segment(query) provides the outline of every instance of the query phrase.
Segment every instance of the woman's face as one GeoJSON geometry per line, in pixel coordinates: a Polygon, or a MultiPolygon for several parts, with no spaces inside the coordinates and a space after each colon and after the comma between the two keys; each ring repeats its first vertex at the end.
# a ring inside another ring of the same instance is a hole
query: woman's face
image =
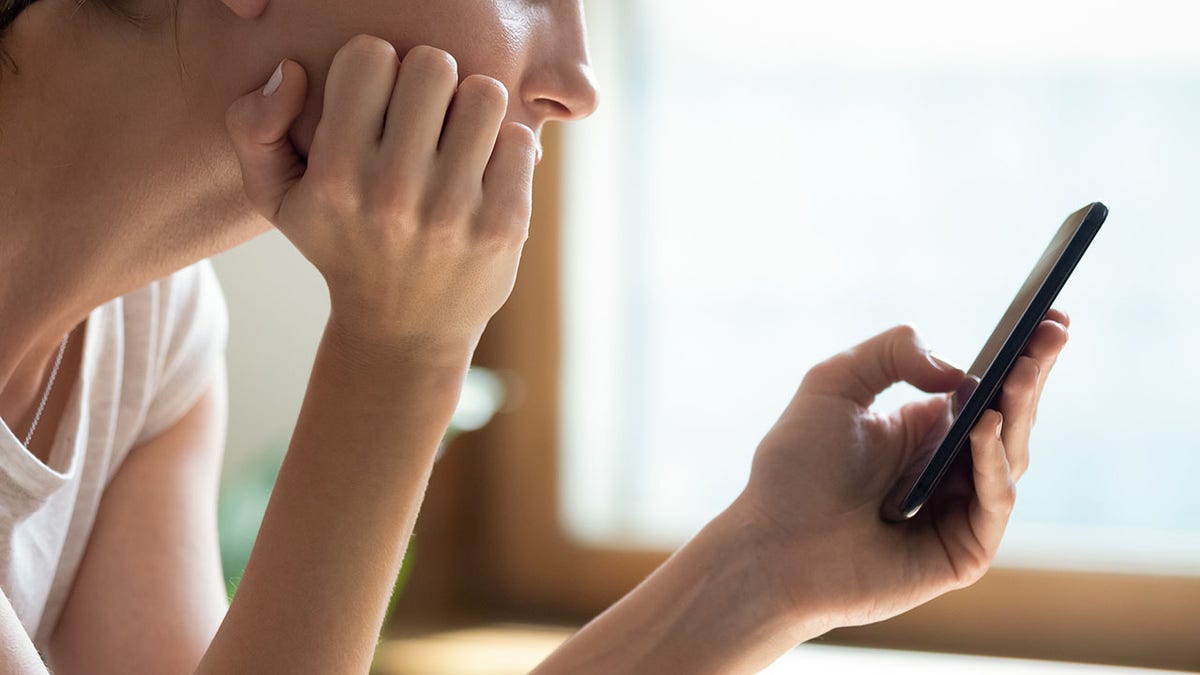
{"type": "Polygon", "coordinates": [[[271,0],[258,23],[280,42],[272,47],[305,66],[310,82],[305,111],[293,129],[292,140],[306,156],[321,112],[325,77],[335,52],[355,34],[366,33],[391,41],[401,58],[413,46],[424,44],[445,50],[457,60],[460,78],[476,73],[494,77],[508,87],[510,103],[506,121],[521,122],[540,135],[546,121],[577,119],[589,115],[595,108],[597,95],[590,66],[581,0],[271,0]]]}

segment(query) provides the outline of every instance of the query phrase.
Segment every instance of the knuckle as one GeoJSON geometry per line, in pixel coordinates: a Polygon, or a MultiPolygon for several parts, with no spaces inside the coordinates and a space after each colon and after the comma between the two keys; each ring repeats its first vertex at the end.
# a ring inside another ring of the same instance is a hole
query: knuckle
{"type": "Polygon", "coordinates": [[[426,45],[414,46],[405,56],[401,66],[417,70],[429,77],[456,82],[458,69],[456,59],[446,51],[426,45]]]}
{"type": "Polygon", "coordinates": [[[999,451],[993,452],[988,449],[990,445],[997,443],[991,426],[983,423],[977,423],[976,427],[969,433],[969,439],[973,447],[977,447],[986,452],[985,456],[990,455],[992,456],[985,459],[985,466],[990,470],[1000,463],[1000,459],[996,456],[999,451]]]}
{"type": "Polygon", "coordinates": [[[814,365],[806,372],[801,382],[801,388],[808,389],[815,387],[821,387],[832,379],[836,377],[837,373],[846,367],[849,356],[843,352],[814,365]]]}
{"type": "MultiPolygon", "coordinates": [[[[1018,478],[1026,472],[1029,466],[1029,461],[1028,457],[1022,457],[1009,463],[1013,478],[1018,478]]],[[[1014,502],[1015,500],[1015,493],[1014,495],[1014,502]]]]}
{"type": "Polygon", "coordinates": [[[913,324],[905,323],[897,326],[892,329],[892,335],[899,341],[905,344],[914,344],[921,345],[921,340],[917,329],[913,324]]]}
{"type": "Polygon", "coordinates": [[[961,587],[971,586],[982,578],[988,570],[990,566],[990,557],[984,554],[979,554],[971,558],[968,562],[964,564],[960,574],[960,581],[961,587]]]}
{"type": "Polygon", "coordinates": [[[511,232],[510,241],[518,246],[522,246],[527,242],[530,235],[530,227],[527,219],[521,226],[512,228],[511,232]]]}
{"type": "Polygon", "coordinates": [[[1042,366],[1036,359],[1030,358],[1029,360],[1029,364],[1031,372],[1031,380],[1036,383],[1042,374],[1042,366]]]}
{"type": "Polygon", "coordinates": [[[536,147],[537,140],[532,129],[523,124],[512,122],[504,125],[500,132],[506,142],[526,151],[527,152],[534,152],[536,147]]]}
{"type": "Polygon", "coordinates": [[[1001,409],[1011,413],[1023,400],[1028,394],[1033,385],[1028,379],[1025,367],[1018,361],[1004,380],[1000,391],[1001,409]]]}
{"type": "Polygon", "coordinates": [[[490,257],[503,256],[514,250],[519,250],[524,244],[528,235],[528,230],[511,227],[489,227],[481,230],[477,238],[480,246],[487,251],[490,257]]]}
{"type": "Polygon", "coordinates": [[[358,34],[353,37],[339,50],[339,54],[382,60],[396,57],[396,52],[394,46],[386,40],[369,34],[358,34]]]}
{"type": "Polygon", "coordinates": [[[333,183],[342,184],[350,177],[356,174],[358,158],[350,151],[330,139],[328,129],[319,125],[315,133],[309,154],[305,176],[321,184],[333,183]]]}
{"type": "Polygon", "coordinates": [[[1012,379],[1020,393],[1027,394],[1032,392],[1036,389],[1036,385],[1040,375],[1040,367],[1036,360],[1027,356],[1020,356],[1015,365],[1012,379]]]}
{"type": "Polygon", "coordinates": [[[529,219],[518,213],[512,213],[507,218],[496,221],[495,225],[487,230],[491,239],[501,244],[520,245],[527,240],[529,229],[529,219]]]}
{"type": "Polygon", "coordinates": [[[244,105],[241,100],[237,100],[227,110],[224,119],[226,128],[236,144],[249,129],[252,118],[251,111],[247,110],[248,106],[244,105]]]}
{"type": "Polygon", "coordinates": [[[995,431],[998,422],[1004,425],[1003,421],[999,420],[996,413],[992,412],[984,415],[979,418],[970,432],[969,437],[972,445],[976,445],[982,448],[993,445],[1000,445],[1002,441],[996,438],[995,431]]]}
{"type": "Polygon", "coordinates": [[[491,110],[498,109],[503,110],[507,108],[508,102],[508,90],[499,80],[488,76],[474,74],[466,78],[459,87],[459,95],[476,105],[491,110]]]}
{"type": "Polygon", "coordinates": [[[329,174],[324,174],[311,177],[310,188],[311,195],[317,210],[331,214],[347,214],[356,212],[359,208],[359,204],[354,192],[344,180],[329,174]]]}
{"type": "Polygon", "coordinates": [[[1000,512],[1007,516],[1010,515],[1015,505],[1016,497],[1016,487],[1014,482],[1010,478],[1004,490],[1000,495],[1001,499],[998,505],[1000,512]]]}
{"type": "Polygon", "coordinates": [[[524,200],[512,212],[512,221],[513,229],[527,233],[531,223],[532,215],[532,203],[528,200],[524,200]]]}
{"type": "Polygon", "coordinates": [[[486,207],[478,219],[477,233],[480,241],[504,249],[522,245],[528,239],[531,208],[522,204],[512,204],[500,207],[495,205],[486,207]]]}

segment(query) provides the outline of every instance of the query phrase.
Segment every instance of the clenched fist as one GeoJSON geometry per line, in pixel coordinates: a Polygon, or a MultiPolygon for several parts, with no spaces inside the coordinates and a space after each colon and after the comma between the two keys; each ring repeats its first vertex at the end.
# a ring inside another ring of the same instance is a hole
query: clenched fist
{"type": "Polygon", "coordinates": [[[322,115],[306,163],[288,140],[288,130],[301,112],[307,84],[303,67],[285,59],[264,87],[237,99],[227,112],[227,126],[242,167],[246,194],[256,209],[275,225],[323,275],[330,289],[331,321],[373,344],[420,350],[473,349],[487,322],[506,301],[512,289],[529,223],[536,140],[528,126],[504,122],[509,98],[504,85],[488,76],[472,75],[460,81],[455,60],[447,53],[425,45],[411,49],[401,61],[390,42],[361,34],[351,39],[334,57],[326,82],[322,115]]]}

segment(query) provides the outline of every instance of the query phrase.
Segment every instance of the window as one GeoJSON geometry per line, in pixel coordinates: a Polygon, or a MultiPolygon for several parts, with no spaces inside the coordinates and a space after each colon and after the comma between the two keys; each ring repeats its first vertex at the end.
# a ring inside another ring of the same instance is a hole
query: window
{"type": "MultiPolygon", "coordinates": [[[[618,23],[620,61],[600,62],[603,85],[621,89],[597,119],[568,132],[564,240],[565,369],[562,504],[569,533],[592,544],[677,546],[734,497],[748,474],[752,453],[810,365],[891,325],[912,321],[937,350],[968,366],[1063,217],[1081,205],[1103,199],[1113,214],[1057,304],[1073,313],[1074,336],[1047,389],[1004,560],[1039,566],[1200,572],[1200,493],[1191,488],[1200,468],[1200,443],[1185,432],[1195,404],[1184,383],[1200,380],[1200,319],[1183,309],[1198,305],[1200,286],[1189,272],[1200,240],[1191,203],[1200,151],[1200,44],[1187,36],[1200,25],[1200,8],[1182,0],[1146,3],[1034,2],[1004,3],[754,0],[729,11],[725,3],[657,0],[600,6],[618,23]]],[[[910,389],[889,394],[880,404],[889,408],[920,394],[910,389]]]]}
{"type": "MultiPolygon", "coordinates": [[[[1200,45],[1192,37],[1200,10],[1183,1],[980,3],[752,0],[734,5],[703,0],[614,0],[589,3],[589,23],[604,102],[594,119],[547,133],[547,158],[538,170],[534,221],[514,296],[490,326],[476,361],[510,373],[518,399],[480,435],[463,480],[486,534],[469,557],[488,566],[468,587],[511,615],[587,619],[625,593],[730,500],[743,485],[754,449],[812,364],[898,322],[913,322],[940,353],[969,364],[1061,219],[1085,202],[1104,200],[1113,213],[1059,301],[1073,316],[1072,340],[1044,396],[1032,459],[998,567],[979,583],[883,624],[834,632],[831,641],[1177,668],[1200,668],[1194,637],[1200,616],[1200,499],[1188,480],[1200,470],[1200,446],[1191,438],[1189,386],[1200,373],[1200,323],[1191,316],[1200,288],[1189,276],[1197,238],[1189,205],[1200,142],[1200,45]]],[[[917,395],[897,387],[878,403],[891,408],[917,395]]]]}

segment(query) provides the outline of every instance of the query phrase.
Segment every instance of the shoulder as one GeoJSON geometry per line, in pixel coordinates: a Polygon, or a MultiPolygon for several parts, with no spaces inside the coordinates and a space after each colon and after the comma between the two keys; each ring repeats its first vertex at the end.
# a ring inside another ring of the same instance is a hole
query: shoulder
{"type": "Polygon", "coordinates": [[[223,369],[228,332],[228,312],[223,293],[210,261],[203,260],[159,280],[125,297],[125,326],[127,338],[143,339],[141,365],[150,398],[146,418],[137,442],[142,442],[157,435],[185,413],[198,398],[217,372],[223,369]]]}

